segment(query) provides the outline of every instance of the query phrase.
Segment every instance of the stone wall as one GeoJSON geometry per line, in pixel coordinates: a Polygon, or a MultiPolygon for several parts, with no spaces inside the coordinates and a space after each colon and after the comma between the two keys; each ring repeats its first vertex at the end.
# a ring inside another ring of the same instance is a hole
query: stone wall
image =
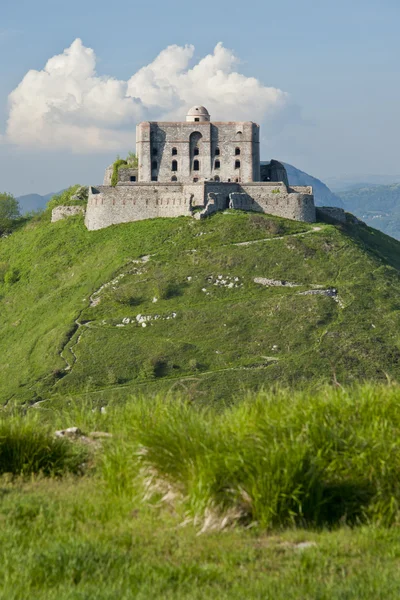
{"type": "Polygon", "coordinates": [[[104,176],[103,185],[106,186],[110,186],[113,172],[113,165],[110,165],[110,166],[106,168],[104,176]]]}
{"type": "Polygon", "coordinates": [[[200,182],[218,177],[223,181],[260,181],[259,127],[253,122],[205,122],[179,122],[164,123],[150,122],[140,123],[137,127],[137,149],[139,165],[139,182],[147,182],[156,181],[166,183],[175,178],[178,182],[188,184],[196,179],[200,182]],[[197,161],[199,169],[195,171],[195,161],[197,161]]]}
{"type": "Polygon", "coordinates": [[[203,207],[203,212],[195,213],[199,219],[217,211],[229,208],[260,212],[300,221],[315,222],[315,209],[311,187],[287,188],[284,183],[256,182],[243,184],[208,182],[186,185],[175,183],[119,183],[116,188],[103,186],[89,188],[89,197],[85,222],[88,229],[92,230],[99,229],[115,224],[159,217],[192,216],[194,207],[203,207]]]}
{"type": "Polygon", "coordinates": [[[56,206],[52,211],[52,215],[51,222],[53,223],[66,218],[80,214],[85,214],[85,209],[81,206],[56,206]]]}
{"type": "Polygon", "coordinates": [[[323,218],[327,218],[328,220],[337,221],[342,223],[346,223],[347,219],[346,218],[346,214],[343,208],[336,207],[318,207],[317,211],[323,218]]]}
{"type": "Polygon", "coordinates": [[[118,174],[118,182],[124,183],[129,182],[136,182],[138,179],[138,170],[137,168],[129,167],[123,167],[119,169],[118,174]]]}
{"type": "Polygon", "coordinates": [[[183,185],[174,183],[168,184],[134,184],[119,184],[116,188],[108,186],[90,187],[85,223],[89,230],[97,230],[115,224],[129,222],[158,217],[167,217],[188,216],[192,215],[191,206],[191,195],[186,192],[183,185]]]}

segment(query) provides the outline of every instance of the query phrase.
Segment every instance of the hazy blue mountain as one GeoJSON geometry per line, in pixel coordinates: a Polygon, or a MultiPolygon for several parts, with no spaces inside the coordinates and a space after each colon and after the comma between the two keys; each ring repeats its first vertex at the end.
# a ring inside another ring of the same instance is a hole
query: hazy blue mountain
{"type": "Polygon", "coordinates": [[[389,185],[400,182],[400,175],[386,175],[364,174],[360,174],[358,175],[332,176],[324,178],[326,183],[334,193],[344,192],[353,189],[361,187],[370,187],[384,185],[389,185]]]}
{"type": "Polygon", "coordinates": [[[369,225],[386,233],[397,239],[400,239],[400,183],[388,185],[359,185],[359,186],[339,193],[347,211],[351,212],[369,225]]]}
{"type": "MultiPolygon", "coordinates": [[[[32,211],[43,210],[48,202],[56,193],[50,193],[45,195],[41,195],[33,193],[17,197],[20,207],[22,215],[32,211]]],[[[59,192],[55,192],[58,194],[59,192]]]]}

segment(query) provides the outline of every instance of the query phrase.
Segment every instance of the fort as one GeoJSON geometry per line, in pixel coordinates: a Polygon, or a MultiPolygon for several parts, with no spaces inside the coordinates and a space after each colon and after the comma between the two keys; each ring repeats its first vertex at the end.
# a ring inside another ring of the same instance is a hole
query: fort
{"type": "Polygon", "coordinates": [[[256,211],[300,221],[314,222],[316,218],[312,187],[290,187],[284,166],[276,160],[265,165],[260,163],[260,135],[259,126],[252,122],[212,122],[207,109],[202,106],[195,106],[189,110],[185,122],[143,122],[137,125],[136,135],[137,167],[126,165],[118,171],[117,182],[112,182],[113,166],[106,169],[103,185],[89,188],[88,202],[85,219],[88,230],[96,230],[115,224],[159,217],[192,216],[199,219],[227,208],[256,211]]]}

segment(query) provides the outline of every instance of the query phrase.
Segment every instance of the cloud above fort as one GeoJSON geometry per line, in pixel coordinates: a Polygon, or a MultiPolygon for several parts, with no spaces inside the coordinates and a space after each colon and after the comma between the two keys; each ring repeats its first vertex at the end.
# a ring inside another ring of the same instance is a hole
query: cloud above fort
{"type": "Polygon", "coordinates": [[[290,101],[287,93],[274,87],[267,87],[254,77],[248,77],[238,72],[239,62],[232,52],[219,43],[210,54],[193,64],[194,47],[190,45],[182,47],[175,45],[167,47],[148,65],[140,69],[127,80],[118,80],[110,76],[99,76],[96,72],[96,56],[93,50],[84,46],[80,39],[76,39],[64,52],[49,59],[43,70],[30,70],[9,97],[9,110],[6,133],[2,140],[19,146],[67,149],[80,153],[115,150],[132,147],[135,125],[142,120],[183,120],[188,107],[198,103],[207,106],[213,120],[254,120],[264,125],[285,120],[285,114],[290,114],[290,101]]]}

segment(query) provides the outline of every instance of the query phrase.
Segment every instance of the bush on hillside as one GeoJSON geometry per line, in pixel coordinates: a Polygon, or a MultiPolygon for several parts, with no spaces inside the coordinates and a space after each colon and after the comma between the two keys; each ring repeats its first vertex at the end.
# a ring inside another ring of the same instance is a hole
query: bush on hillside
{"type": "Polygon", "coordinates": [[[12,231],[14,223],[20,216],[20,211],[19,204],[15,197],[11,194],[5,192],[0,194],[0,235],[8,233],[12,231]]]}

